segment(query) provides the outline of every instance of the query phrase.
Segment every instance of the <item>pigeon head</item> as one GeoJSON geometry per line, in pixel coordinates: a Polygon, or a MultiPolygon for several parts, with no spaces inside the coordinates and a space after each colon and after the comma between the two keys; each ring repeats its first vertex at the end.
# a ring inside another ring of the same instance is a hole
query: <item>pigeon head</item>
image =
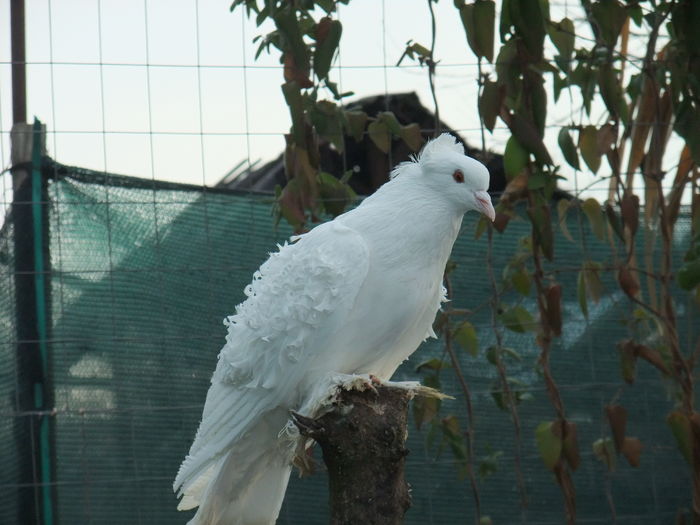
{"type": "Polygon", "coordinates": [[[484,214],[493,221],[495,217],[495,212],[489,195],[487,191],[490,179],[489,173],[486,167],[476,160],[465,155],[463,145],[456,141],[455,137],[446,132],[426,144],[417,159],[425,183],[445,196],[447,200],[463,213],[470,210],[474,210],[484,214]]]}

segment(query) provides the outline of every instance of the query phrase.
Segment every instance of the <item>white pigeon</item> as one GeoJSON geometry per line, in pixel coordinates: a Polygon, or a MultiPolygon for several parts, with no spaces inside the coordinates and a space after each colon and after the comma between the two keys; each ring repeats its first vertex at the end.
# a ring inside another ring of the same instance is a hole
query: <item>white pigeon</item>
{"type": "Polygon", "coordinates": [[[466,211],[476,210],[494,220],[495,212],[488,194],[489,173],[481,163],[464,155],[463,146],[447,133],[427,143],[418,157],[396,166],[389,181],[354,209],[286,243],[262,265],[245,291],[247,298],[226,321],[228,332],[206,399],[201,422],[194,441],[176,477],[173,488],[182,497],[178,510],[200,507],[189,525],[270,525],[276,522],[290,474],[293,449],[284,437],[291,411],[311,406],[317,387],[333,374],[370,374],[387,381],[398,367],[427,338],[433,335],[432,324],[445,294],[442,284],[443,273],[466,211]]]}

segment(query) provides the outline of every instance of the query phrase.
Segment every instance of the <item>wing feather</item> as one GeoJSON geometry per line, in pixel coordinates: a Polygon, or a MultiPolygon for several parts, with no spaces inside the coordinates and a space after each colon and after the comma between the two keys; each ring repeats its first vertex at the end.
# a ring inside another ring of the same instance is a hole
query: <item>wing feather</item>
{"type": "Polygon", "coordinates": [[[299,388],[315,358],[326,349],[334,334],[346,321],[368,271],[368,248],[361,235],[335,220],[317,227],[291,244],[285,244],[262,265],[245,291],[247,298],[226,321],[228,332],[206,400],[201,423],[192,446],[175,479],[174,488],[182,493],[189,487],[266,413],[280,406],[291,408],[299,404],[299,388]]]}

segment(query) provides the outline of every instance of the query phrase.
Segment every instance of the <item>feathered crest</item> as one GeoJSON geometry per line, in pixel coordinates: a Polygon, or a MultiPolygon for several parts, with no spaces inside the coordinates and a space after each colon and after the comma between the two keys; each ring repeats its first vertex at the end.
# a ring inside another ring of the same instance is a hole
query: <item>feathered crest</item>
{"type": "Polygon", "coordinates": [[[421,164],[435,155],[448,152],[464,155],[464,147],[454,136],[448,133],[443,133],[436,138],[429,140],[425,145],[419,154],[410,156],[410,161],[405,161],[397,165],[391,172],[390,177],[392,179],[401,174],[405,169],[417,164],[421,164]]]}
{"type": "Polygon", "coordinates": [[[417,159],[418,163],[434,155],[446,152],[458,153],[460,155],[464,155],[464,148],[462,144],[457,141],[456,137],[448,133],[443,133],[436,138],[429,141],[423,148],[417,159]]]}

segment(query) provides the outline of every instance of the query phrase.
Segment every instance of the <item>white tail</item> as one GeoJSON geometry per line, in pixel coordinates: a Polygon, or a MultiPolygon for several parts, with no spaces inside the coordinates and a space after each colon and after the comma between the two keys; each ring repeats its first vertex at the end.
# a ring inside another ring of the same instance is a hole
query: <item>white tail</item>
{"type": "Polygon", "coordinates": [[[288,439],[280,439],[279,434],[288,417],[287,409],[280,409],[264,415],[242,436],[231,444],[228,450],[221,455],[207,458],[211,451],[206,447],[200,448],[195,456],[189,457],[183,462],[174,487],[183,496],[177,509],[182,510],[200,507],[188,525],[274,525],[281,507],[290,474],[294,443],[288,439]]]}
{"type": "Polygon", "coordinates": [[[199,506],[198,511],[188,525],[274,525],[280,510],[291,471],[291,467],[287,458],[282,455],[277,447],[262,449],[253,441],[231,451],[213,465],[184,492],[183,498],[178,508],[182,510],[199,506]]]}

